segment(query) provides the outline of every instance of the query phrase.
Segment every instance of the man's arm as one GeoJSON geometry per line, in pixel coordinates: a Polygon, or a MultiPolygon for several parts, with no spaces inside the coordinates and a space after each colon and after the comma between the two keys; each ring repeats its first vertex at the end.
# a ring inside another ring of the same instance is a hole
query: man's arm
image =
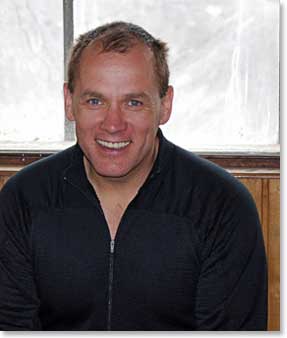
{"type": "Polygon", "coordinates": [[[267,330],[267,273],[266,258],[261,227],[255,205],[252,198],[247,189],[242,186],[238,195],[234,198],[222,203],[215,225],[211,227],[206,235],[205,245],[202,260],[202,267],[198,285],[196,307],[197,330],[267,330]]]}
{"type": "Polygon", "coordinates": [[[14,180],[12,178],[4,187],[0,193],[0,330],[40,330],[41,326],[38,317],[39,300],[37,294],[34,280],[29,225],[29,211],[20,194],[15,188],[14,180]]]}

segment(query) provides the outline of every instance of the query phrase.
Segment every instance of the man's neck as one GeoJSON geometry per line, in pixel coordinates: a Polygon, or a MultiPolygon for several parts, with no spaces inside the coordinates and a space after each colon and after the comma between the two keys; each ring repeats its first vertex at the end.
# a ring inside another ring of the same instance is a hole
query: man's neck
{"type": "Polygon", "coordinates": [[[130,202],[134,199],[150,172],[157,155],[159,146],[158,147],[159,142],[157,138],[153,152],[150,155],[150,159],[145,163],[145,167],[141,166],[138,166],[138,170],[134,170],[124,177],[116,178],[103,177],[97,174],[89,161],[84,157],[83,157],[86,174],[96,193],[105,216],[106,221],[108,225],[111,239],[115,239],[118,227],[123,216],[130,202]]]}

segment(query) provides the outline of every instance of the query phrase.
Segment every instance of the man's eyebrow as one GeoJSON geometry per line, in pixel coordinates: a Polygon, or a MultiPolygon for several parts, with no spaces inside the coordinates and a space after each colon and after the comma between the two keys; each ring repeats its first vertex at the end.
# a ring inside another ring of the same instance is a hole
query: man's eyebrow
{"type": "Polygon", "coordinates": [[[90,97],[104,98],[104,95],[98,92],[91,90],[85,90],[80,96],[81,98],[90,97]]]}
{"type": "MultiPolygon", "coordinates": [[[[95,97],[100,99],[104,99],[105,97],[104,95],[96,91],[92,90],[85,90],[80,96],[81,100],[82,99],[89,97],[95,97]]],[[[132,93],[125,94],[124,97],[125,99],[140,98],[146,99],[150,99],[150,96],[145,92],[130,92],[132,93]]]]}
{"type": "Polygon", "coordinates": [[[129,99],[130,98],[144,98],[149,99],[149,95],[147,93],[143,92],[131,92],[133,93],[129,93],[125,95],[125,98],[129,99]]]}

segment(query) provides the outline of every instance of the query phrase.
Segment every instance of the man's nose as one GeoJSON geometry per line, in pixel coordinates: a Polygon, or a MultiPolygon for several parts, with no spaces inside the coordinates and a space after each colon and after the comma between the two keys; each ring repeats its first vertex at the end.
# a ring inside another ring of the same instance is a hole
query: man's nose
{"type": "Polygon", "coordinates": [[[124,113],[121,108],[120,104],[114,103],[109,106],[110,107],[106,110],[104,118],[101,125],[101,128],[106,131],[110,133],[114,133],[125,130],[127,124],[126,123],[124,113]]]}

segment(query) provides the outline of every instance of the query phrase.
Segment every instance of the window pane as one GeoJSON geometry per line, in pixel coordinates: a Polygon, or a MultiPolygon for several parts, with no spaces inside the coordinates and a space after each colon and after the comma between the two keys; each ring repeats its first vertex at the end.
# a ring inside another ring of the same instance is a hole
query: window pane
{"type": "Polygon", "coordinates": [[[125,20],[141,25],[155,36],[167,41],[170,47],[170,57],[171,83],[175,88],[175,98],[172,118],[163,129],[168,137],[175,142],[190,149],[220,149],[277,150],[279,123],[279,0],[159,0],[155,1],[147,0],[89,0],[84,1],[74,0],[75,36],[100,24],[116,20],[125,20]]]}
{"type": "Polygon", "coordinates": [[[63,73],[63,46],[62,1],[56,0],[43,1],[35,0],[1,0],[0,11],[1,15],[0,28],[1,46],[0,53],[0,72],[1,76],[0,87],[1,96],[0,105],[0,149],[13,148],[23,148],[27,146],[40,147],[43,142],[58,142],[63,141],[64,133],[64,114],[62,93],[63,73]]]}

